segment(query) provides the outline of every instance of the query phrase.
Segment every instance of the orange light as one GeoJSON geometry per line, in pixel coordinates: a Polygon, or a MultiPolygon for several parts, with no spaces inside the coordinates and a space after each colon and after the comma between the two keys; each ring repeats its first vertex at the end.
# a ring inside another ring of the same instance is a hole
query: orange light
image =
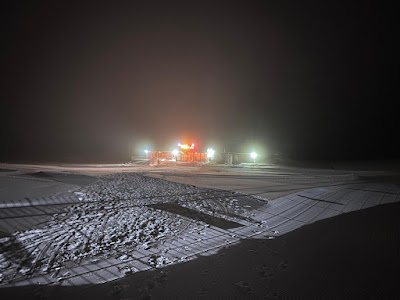
{"type": "Polygon", "coordinates": [[[178,143],[178,146],[182,149],[186,149],[184,150],[190,149],[194,149],[195,146],[193,142],[190,147],[188,144],[182,144],[178,143]]]}

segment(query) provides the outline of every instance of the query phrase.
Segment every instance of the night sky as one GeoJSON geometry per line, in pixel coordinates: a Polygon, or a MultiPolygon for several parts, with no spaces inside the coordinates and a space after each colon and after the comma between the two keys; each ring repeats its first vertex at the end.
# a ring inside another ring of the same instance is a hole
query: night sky
{"type": "Polygon", "coordinates": [[[1,161],[56,161],[125,160],[146,146],[155,149],[170,150],[179,142],[194,142],[202,147],[213,146],[220,150],[249,152],[253,149],[266,153],[282,153],[298,159],[357,159],[399,157],[398,112],[395,108],[397,97],[398,50],[393,46],[398,35],[393,7],[381,1],[371,4],[367,2],[335,1],[328,4],[323,1],[258,1],[224,2],[184,1],[180,3],[143,1],[77,3],[58,1],[2,1],[1,13],[2,50],[1,61],[1,161]]]}

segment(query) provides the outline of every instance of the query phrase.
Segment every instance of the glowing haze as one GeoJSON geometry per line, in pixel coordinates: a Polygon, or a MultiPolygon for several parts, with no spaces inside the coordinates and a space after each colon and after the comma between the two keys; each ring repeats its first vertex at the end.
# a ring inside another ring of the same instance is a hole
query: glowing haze
{"type": "MultiPolygon", "coordinates": [[[[248,151],[259,148],[281,151],[293,155],[331,157],[350,153],[357,156],[361,150],[369,149],[367,154],[397,153],[389,142],[369,143],[381,136],[381,132],[392,125],[393,118],[387,117],[391,105],[372,105],[378,96],[384,100],[391,93],[393,79],[388,77],[390,50],[386,36],[390,23],[373,23],[353,5],[346,5],[346,12],[325,6],[305,6],[267,5],[262,1],[244,5],[208,5],[204,3],[147,5],[141,4],[103,6],[99,4],[75,7],[71,4],[22,1],[5,7],[2,18],[5,44],[3,58],[3,98],[8,109],[2,110],[2,128],[7,128],[4,138],[8,141],[2,149],[2,156],[11,160],[124,159],[136,151],[143,151],[146,146],[163,150],[174,149],[179,141],[188,141],[204,148],[213,147],[235,151],[248,151]],[[376,52],[372,58],[368,56],[371,50],[376,52]],[[379,38],[379,46],[374,46],[379,38]]],[[[371,13],[379,20],[382,12],[374,9],[371,13]]]]}

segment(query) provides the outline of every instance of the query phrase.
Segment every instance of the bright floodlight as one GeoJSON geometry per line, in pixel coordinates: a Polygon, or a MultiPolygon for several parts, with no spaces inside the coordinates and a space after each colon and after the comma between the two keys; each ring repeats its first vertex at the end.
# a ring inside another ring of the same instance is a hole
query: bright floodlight
{"type": "Polygon", "coordinates": [[[148,154],[149,150],[146,149],[144,150],[145,154],[148,154]]]}
{"type": "Polygon", "coordinates": [[[178,155],[178,150],[176,149],[175,148],[172,152],[173,155],[176,156],[178,155]]]}
{"type": "Polygon", "coordinates": [[[208,148],[207,151],[207,158],[212,159],[214,156],[215,152],[212,148],[208,148]]]}
{"type": "Polygon", "coordinates": [[[257,158],[257,153],[255,152],[251,152],[250,155],[252,159],[253,157],[253,162],[255,165],[256,156],[257,158]]]}

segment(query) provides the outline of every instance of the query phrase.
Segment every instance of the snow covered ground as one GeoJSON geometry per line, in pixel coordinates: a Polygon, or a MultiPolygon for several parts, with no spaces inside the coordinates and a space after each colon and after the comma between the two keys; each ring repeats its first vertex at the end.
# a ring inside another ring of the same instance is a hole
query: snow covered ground
{"type": "MultiPolygon", "coordinates": [[[[91,183],[82,186],[69,183],[56,193],[37,198],[25,198],[12,201],[1,199],[0,218],[0,286],[14,286],[36,284],[51,284],[74,285],[102,283],[122,277],[126,274],[186,261],[200,255],[207,255],[220,248],[250,237],[271,239],[309,223],[346,212],[385,203],[399,201],[400,188],[396,184],[358,180],[353,174],[332,172],[312,171],[306,175],[297,170],[246,170],[241,172],[224,169],[197,168],[173,169],[147,169],[147,176],[141,172],[128,172],[97,176],[91,183]],[[40,209],[47,219],[38,225],[26,226],[17,231],[6,231],[2,228],[12,220],[20,220],[21,216],[29,220],[40,214],[33,209],[40,209]],[[242,183],[235,188],[215,189],[233,183],[242,183]],[[169,204],[174,210],[163,209],[163,205],[169,204]],[[225,221],[236,226],[221,226],[225,221]]],[[[4,171],[0,180],[10,180],[10,176],[22,176],[13,172],[4,171]]],[[[50,180],[58,177],[44,172],[40,177],[50,180]]]]}
{"type": "MultiPolygon", "coordinates": [[[[222,191],[208,189],[146,177],[141,174],[122,173],[103,176],[93,183],[73,191],[79,203],[67,206],[63,212],[53,214],[50,220],[39,228],[23,230],[1,238],[2,250],[0,257],[1,283],[35,282],[35,280],[62,281],[74,274],[73,270],[80,266],[86,267],[94,262],[110,259],[122,276],[127,272],[142,270],[143,266],[136,268],[127,264],[139,255],[141,263],[153,267],[157,267],[177,261],[185,260],[196,242],[203,241],[201,237],[210,225],[200,221],[196,221],[149,206],[156,203],[166,203],[171,202],[218,218],[234,219],[234,214],[244,213],[249,208],[239,205],[248,199],[249,203],[254,202],[251,197],[222,191]],[[182,253],[176,249],[170,254],[166,254],[170,248],[179,248],[172,244],[179,241],[183,232],[193,233],[198,231],[198,237],[190,239],[190,248],[186,242],[181,243],[182,253]],[[167,241],[171,247],[162,247],[167,241]],[[159,248],[163,250],[151,250],[159,248]]],[[[197,246],[200,252],[208,249],[210,245],[197,246]]],[[[216,246],[213,242],[211,248],[216,246]]]]}

